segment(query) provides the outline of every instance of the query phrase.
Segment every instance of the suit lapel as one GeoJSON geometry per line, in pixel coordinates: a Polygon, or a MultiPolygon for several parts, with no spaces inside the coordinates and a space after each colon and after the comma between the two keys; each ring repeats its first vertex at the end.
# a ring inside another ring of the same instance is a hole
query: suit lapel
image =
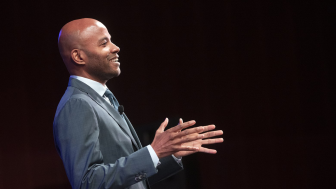
{"type": "Polygon", "coordinates": [[[142,148],[142,146],[137,134],[136,133],[133,126],[132,125],[125,113],[123,113],[124,116],[126,121],[129,126],[131,132],[134,138],[137,143],[138,147],[142,148]]]}
{"type": "MultiPolygon", "coordinates": [[[[131,124],[129,128],[128,126],[119,113],[102,97],[95,91],[90,87],[84,83],[76,79],[70,78],[69,83],[68,85],[76,88],[87,94],[88,96],[100,106],[117,122],[119,126],[130,138],[134,144],[138,149],[140,149],[138,144],[133,137],[138,135],[132,135],[132,129],[134,130],[131,124]]],[[[128,119],[127,119],[129,124],[130,123],[128,119]]]]}

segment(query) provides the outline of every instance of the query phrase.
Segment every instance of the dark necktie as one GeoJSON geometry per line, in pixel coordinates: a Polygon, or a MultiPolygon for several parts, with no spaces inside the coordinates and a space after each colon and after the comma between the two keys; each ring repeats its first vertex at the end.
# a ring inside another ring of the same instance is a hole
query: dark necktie
{"type": "MultiPolygon", "coordinates": [[[[109,100],[116,110],[118,113],[118,110],[119,104],[117,100],[113,94],[109,89],[107,89],[104,94],[109,100]]],[[[122,114],[121,116],[124,120],[127,126],[129,127],[129,126],[126,121],[124,116],[122,114]]],[[[133,143],[132,141],[132,146],[135,152],[136,150],[137,152],[137,149],[133,143]]],[[[130,128],[127,128],[129,133],[131,133],[130,128]]]]}
{"type": "Polygon", "coordinates": [[[109,100],[112,105],[113,105],[117,112],[118,112],[118,110],[119,104],[117,100],[113,94],[109,89],[107,89],[104,94],[109,100]]]}

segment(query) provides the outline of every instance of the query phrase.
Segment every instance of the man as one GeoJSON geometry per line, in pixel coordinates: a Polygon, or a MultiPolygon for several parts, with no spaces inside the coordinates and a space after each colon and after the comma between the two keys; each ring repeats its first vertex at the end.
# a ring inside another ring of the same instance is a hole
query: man
{"type": "Polygon", "coordinates": [[[197,152],[202,152],[214,154],[216,150],[203,148],[201,144],[207,144],[223,142],[223,138],[211,139],[205,139],[214,136],[222,135],[223,131],[216,131],[206,132],[214,129],[215,125],[185,129],[195,124],[195,121],[184,122],[180,121],[179,125],[165,131],[168,122],[168,118],[161,124],[152,143],[146,147],[142,147],[131,123],[121,109],[116,99],[106,86],[106,82],[110,79],[120,75],[120,64],[118,60],[119,48],[111,42],[111,37],[104,25],[97,20],[85,18],[69,22],[60,31],[58,44],[60,53],[70,75],[69,85],[58,106],[53,125],[54,138],[57,150],[64,164],[67,175],[73,188],[127,188],[136,189],[149,188],[148,182],[152,184],[174,174],[182,169],[181,157],[197,152]]]}

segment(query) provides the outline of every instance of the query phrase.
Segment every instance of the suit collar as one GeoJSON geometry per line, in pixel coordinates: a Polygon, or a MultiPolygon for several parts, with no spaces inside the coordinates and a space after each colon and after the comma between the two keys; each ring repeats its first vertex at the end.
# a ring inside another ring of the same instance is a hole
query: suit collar
{"type": "Polygon", "coordinates": [[[139,148],[138,144],[137,143],[134,139],[129,129],[127,128],[130,128],[126,123],[118,112],[101,96],[94,90],[90,87],[84,83],[76,79],[72,78],[70,78],[69,81],[68,86],[74,87],[80,90],[85,93],[93,100],[105,110],[118,124],[121,128],[130,138],[135,145],[139,148]]]}
{"type": "Polygon", "coordinates": [[[84,77],[73,75],[71,75],[70,78],[76,79],[84,83],[94,90],[96,92],[101,96],[103,96],[106,90],[107,90],[107,86],[102,84],[98,82],[84,77]]]}

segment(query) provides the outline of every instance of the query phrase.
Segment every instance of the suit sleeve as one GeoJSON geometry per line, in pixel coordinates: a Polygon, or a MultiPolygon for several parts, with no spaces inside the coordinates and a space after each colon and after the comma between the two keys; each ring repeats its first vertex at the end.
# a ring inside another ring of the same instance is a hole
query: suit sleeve
{"type": "Polygon", "coordinates": [[[104,164],[103,158],[104,158],[100,150],[99,141],[99,128],[97,120],[97,116],[91,105],[86,100],[73,98],[68,100],[66,104],[62,108],[56,117],[54,123],[54,134],[56,147],[63,161],[67,174],[73,189],[86,188],[111,188],[116,189],[128,187],[156,173],[157,171],[154,166],[147,148],[143,148],[133,153],[126,157],[121,157],[112,164],[104,164]]]}
{"type": "Polygon", "coordinates": [[[158,172],[154,175],[153,175],[148,179],[150,184],[151,185],[155,184],[177,173],[182,170],[183,170],[183,165],[176,162],[176,160],[171,156],[166,156],[168,157],[161,158],[160,161],[161,164],[158,166],[157,167],[158,172]]]}

